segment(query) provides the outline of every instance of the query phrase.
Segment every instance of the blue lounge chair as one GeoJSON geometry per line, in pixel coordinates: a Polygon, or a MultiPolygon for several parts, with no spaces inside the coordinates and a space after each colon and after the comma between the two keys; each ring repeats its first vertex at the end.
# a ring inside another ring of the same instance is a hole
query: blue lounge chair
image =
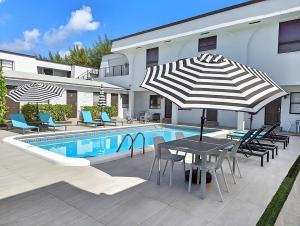
{"type": "Polygon", "coordinates": [[[22,132],[24,135],[25,131],[26,130],[37,129],[37,130],[39,134],[39,127],[33,126],[28,125],[23,114],[12,114],[11,113],[10,118],[12,122],[12,125],[13,127],[22,129],[22,132]]]}
{"type": "MultiPolygon", "coordinates": [[[[92,115],[90,111],[82,111],[82,115],[83,121],[81,122],[88,125],[101,126],[104,124],[102,122],[96,121],[93,120],[92,115]]],[[[78,125],[78,122],[77,123],[78,125]]]]}
{"type": "Polygon", "coordinates": [[[59,123],[55,123],[52,118],[50,114],[51,113],[41,112],[43,113],[39,113],[39,117],[42,124],[43,125],[45,125],[49,127],[53,127],[55,132],[56,128],[57,127],[63,127],[64,125],[65,129],[66,132],[67,128],[67,125],[65,124],[59,123]]]}
{"type": "Polygon", "coordinates": [[[116,127],[117,122],[116,120],[112,120],[106,112],[102,112],[101,111],[100,116],[104,124],[114,124],[116,127]]]}

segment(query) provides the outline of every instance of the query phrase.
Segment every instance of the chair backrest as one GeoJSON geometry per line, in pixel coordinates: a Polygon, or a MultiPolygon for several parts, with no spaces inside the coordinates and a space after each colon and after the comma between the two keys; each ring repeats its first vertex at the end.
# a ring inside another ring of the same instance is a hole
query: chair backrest
{"type": "Polygon", "coordinates": [[[84,123],[85,122],[92,122],[93,121],[92,116],[90,111],[82,111],[82,115],[84,123]]]}
{"type": "Polygon", "coordinates": [[[39,112],[39,117],[41,122],[44,123],[53,123],[53,120],[51,114],[47,112],[41,112],[40,114],[39,112]]]}
{"type": "Polygon", "coordinates": [[[241,144],[241,141],[236,142],[232,147],[231,145],[230,149],[226,148],[224,149],[227,149],[230,153],[234,155],[235,154],[236,154],[241,144]]]}
{"type": "Polygon", "coordinates": [[[253,134],[248,140],[249,144],[250,143],[254,140],[257,139],[260,134],[264,131],[265,127],[264,126],[262,127],[255,132],[253,134]]]}
{"type": "Polygon", "coordinates": [[[110,117],[109,116],[106,112],[101,112],[100,114],[102,121],[107,122],[107,121],[111,121],[110,117]]]}
{"type": "Polygon", "coordinates": [[[184,132],[176,132],[175,134],[176,140],[179,139],[183,139],[185,137],[183,133],[184,132]]]}
{"type": "Polygon", "coordinates": [[[224,160],[226,155],[228,151],[227,149],[223,149],[225,150],[220,150],[220,153],[216,162],[215,163],[215,169],[217,169],[221,168],[223,161],[224,160]]]}
{"type": "Polygon", "coordinates": [[[27,126],[27,123],[23,114],[19,113],[15,114],[10,114],[10,118],[12,122],[12,125],[15,127],[22,127],[27,126]]]}
{"type": "Polygon", "coordinates": [[[159,146],[159,144],[166,142],[165,141],[165,139],[161,136],[157,136],[153,138],[153,140],[155,155],[156,157],[160,157],[162,158],[167,155],[170,155],[170,152],[166,149],[163,148],[162,150],[159,146]]]}
{"type": "Polygon", "coordinates": [[[281,125],[278,123],[275,124],[268,129],[263,136],[264,137],[270,135],[271,135],[272,132],[279,126],[281,125]]]}
{"type": "Polygon", "coordinates": [[[252,134],[256,131],[254,130],[250,130],[245,134],[244,135],[240,140],[241,144],[244,144],[247,140],[248,138],[252,136],[252,134]]]}

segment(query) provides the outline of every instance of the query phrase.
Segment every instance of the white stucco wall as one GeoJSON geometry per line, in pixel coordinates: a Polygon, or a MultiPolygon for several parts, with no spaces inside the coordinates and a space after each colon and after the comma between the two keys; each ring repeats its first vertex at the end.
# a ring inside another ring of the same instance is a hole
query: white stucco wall
{"type": "Polygon", "coordinates": [[[92,106],[93,104],[93,93],[89,92],[78,92],[77,95],[77,106],[78,114],[80,113],[82,105],[83,106],[92,106]]]}
{"type": "MultiPolygon", "coordinates": [[[[217,49],[208,52],[221,54],[228,58],[261,70],[266,72],[272,79],[280,85],[284,85],[288,92],[288,87],[297,85],[300,90],[300,76],[299,72],[300,58],[300,51],[282,54],[278,54],[278,31],[280,22],[296,19],[300,18],[300,8],[293,12],[289,10],[295,7],[300,7],[300,0],[293,0],[283,1],[275,0],[271,1],[267,1],[243,8],[201,19],[184,24],[179,25],[118,41],[113,43],[115,50],[122,49],[118,51],[126,56],[129,63],[130,71],[129,75],[124,78],[118,77],[108,79],[110,83],[129,87],[134,91],[140,91],[144,90],[140,86],[144,78],[146,70],[146,51],[148,48],[159,47],[159,64],[170,62],[184,58],[198,56],[198,39],[210,36],[217,35],[217,49]],[[169,35],[181,34],[185,31],[194,29],[211,25],[226,21],[234,21],[238,18],[251,18],[255,15],[260,15],[264,16],[271,12],[276,13],[268,18],[262,19],[260,23],[254,24],[242,23],[221,28],[211,29],[209,34],[203,35],[197,34],[171,39],[171,42],[158,41],[158,37],[163,38],[169,35]],[[131,46],[137,43],[141,44],[139,48],[131,46]]],[[[288,129],[290,122],[300,118],[300,114],[289,114],[289,97],[282,100],[281,123],[284,130],[288,129]]],[[[218,121],[220,126],[233,127],[237,127],[237,112],[223,111],[218,110],[218,121]]],[[[150,93],[135,92],[134,103],[134,108],[135,115],[140,111],[149,110],[147,96],[150,93]]],[[[190,111],[179,111],[178,117],[179,122],[190,123],[195,123],[199,122],[198,116],[200,112],[199,110],[194,110],[190,111]]],[[[253,118],[252,128],[258,128],[264,124],[265,110],[261,109],[253,118]]],[[[250,125],[250,114],[245,114],[245,125],[247,129],[250,125]]]]}
{"type": "Polygon", "coordinates": [[[23,56],[12,54],[5,53],[0,51],[0,59],[2,59],[14,61],[14,70],[17,71],[28,72],[33,73],[37,73],[37,66],[36,59],[33,57],[23,56]]]}

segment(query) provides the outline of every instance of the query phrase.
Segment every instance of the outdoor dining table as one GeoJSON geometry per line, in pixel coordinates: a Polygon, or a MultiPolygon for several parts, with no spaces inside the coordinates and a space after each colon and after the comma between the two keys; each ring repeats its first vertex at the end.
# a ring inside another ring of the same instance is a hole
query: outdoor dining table
{"type": "MultiPolygon", "coordinates": [[[[209,137],[203,137],[202,141],[200,141],[200,135],[195,136],[187,137],[186,138],[170,141],[159,144],[159,148],[163,148],[172,149],[192,154],[193,155],[200,156],[201,159],[206,160],[208,155],[213,153],[216,151],[221,150],[230,145],[235,143],[235,141],[228,139],[221,139],[209,137]]],[[[200,194],[200,198],[203,199],[205,198],[206,186],[206,171],[201,169],[201,175],[200,194]]],[[[160,157],[159,160],[159,167],[157,177],[157,184],[160,185],[160,169],[161,171],[160,162],[160,157]]],[[[201,168],[206,169],[206,161],[201,161],[201,168]]]]}

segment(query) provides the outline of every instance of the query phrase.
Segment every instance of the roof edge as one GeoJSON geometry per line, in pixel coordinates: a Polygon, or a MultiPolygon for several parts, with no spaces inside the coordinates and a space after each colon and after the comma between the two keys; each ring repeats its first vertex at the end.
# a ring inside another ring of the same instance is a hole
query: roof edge
{"type": "Polygon", "coordinates": [[[158,30],[184,23],[198,19],[213,15],[224,12],[243,7],[261,2],[265,1],[267,0],[249,0],[249,1],[234,5],[219,9],[195,16],[191,17],[181,20],[173,22],[159,26],[144,30],[117,38],[111,40],[111,42],[114,42],[132,37],[147,33],[158,30]]]}

